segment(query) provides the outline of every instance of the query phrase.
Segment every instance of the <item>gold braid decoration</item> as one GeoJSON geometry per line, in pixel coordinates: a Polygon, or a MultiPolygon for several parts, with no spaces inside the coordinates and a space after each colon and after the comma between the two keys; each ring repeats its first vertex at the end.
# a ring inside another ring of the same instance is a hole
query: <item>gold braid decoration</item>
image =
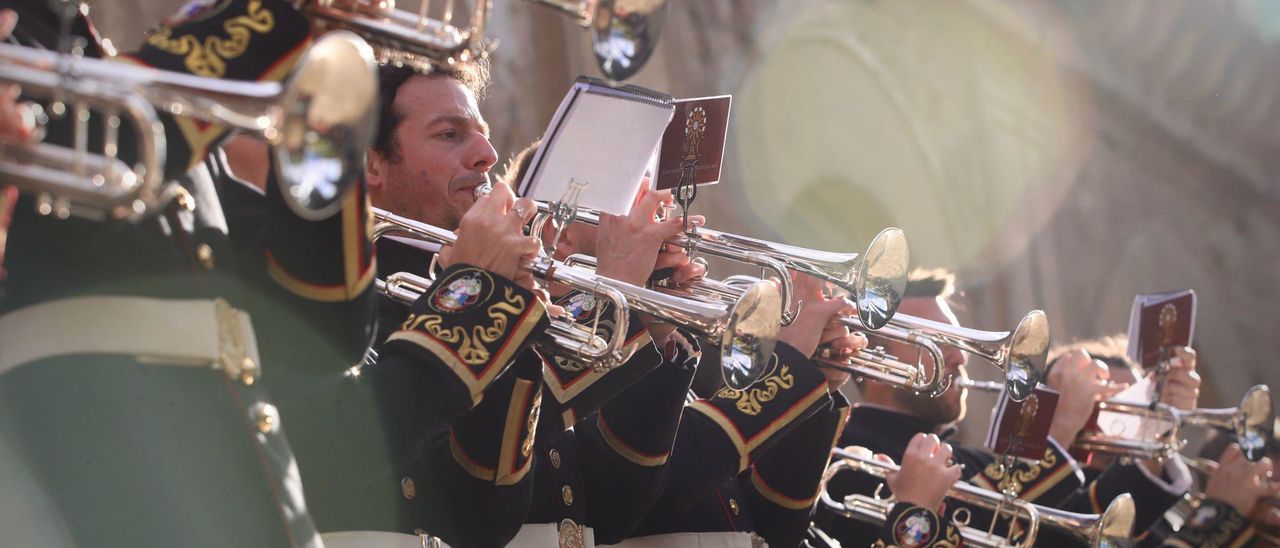
{"type": "Polygon", "coordinates": [[[506,334],[510,316],[518,316],[524,312],[526,300],[510,288],[506,288],[505,301],[491,305],[488,310],[488,315],[494,322],[488,326],[474,326],[471,335],[464,326],[442,327],[443,316],[432,314],[412,315],[401,325],[404,330],[422,329],[440,341],[455,346],[462,361],[471,366],[483,365],[491,359],[491,351],[484,346],[500,340],[506,334]]]}
{"type": "Polygon", "coordinates": [[[758,415],[763,409],[763,404],[773,400],[782,392],[792,388],[795,384],[794,376],[789,372],[789,367],[784,365],[777,375],[770,375],[748,389],[740,390],[725,387],[716,394],[717,398],[732,399],[737,399],[735,406],[738,410],[747,415],[752,416],[758,415]],[[763,385],[763,389],[757,387],[763,385]]]}
{"type": "Polygon", "coordinates": [[[1011,473],[1006,478],[1006,468],[997,461],[988,465],[983,472],[992,482],[1004,488],[1011,488],[1016,492],[1022,492],[1024,484],[1035,481],[1047,470],[1054,468],[1058,462],[1058,458],[1051,448],[1046,448],[1045,455],[1040,461],[1025,468],[1015,465],[1011,469],[1011,473]]]}
{"type": "Polygon", "coordinates": [[[249,0],[246,13],[223,22],[223,29],[228,37],[206,36],[203,45],[193,33],[174,38],[171,28],[162,28],[147,38],[147,44],[174,55],[185,55],[184,64],[191,73],[199,76],[220,78],[226,74],[226,60],[240,57],[246,52],[253,33],[265,34],[271,31],[275,25],[274,16],[269,10],[262,8],[261,0],[249,0]]]}

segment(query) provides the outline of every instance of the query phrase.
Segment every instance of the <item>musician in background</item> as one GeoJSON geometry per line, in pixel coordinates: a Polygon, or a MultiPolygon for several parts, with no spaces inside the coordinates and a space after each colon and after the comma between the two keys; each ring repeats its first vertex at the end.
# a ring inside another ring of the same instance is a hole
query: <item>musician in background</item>
{"type": "MultiPolygon", "coordinates": [[[[994,491],[1010,476],[1022,499],[1077,512],[1098,513],[1120,492],[1134,492],[1138,510],[1138,530],[1144,530],[1185,491],[1191,478],[1181,463],[1129,465],[1111,470],[1098,482],[1087,484],[1079,466],[1066,450],[1083,427],[1097,402],[1119,389],[1106,383],[1107,370],[1082,353],[1067,353],[1052,369],[1045,384],[1061,392],[1045,456],[1036,464],[1019,463],[1009,472],[1004,471],[991,453],[983,448],[955,446],[954,459],[964,466],[964,480],[994,491]]],[[[867,378],[857,384],[863,401],[854,407],[839,444],[862,446],[898,459],[915,433],[936,433],[945,439],[953,430],[952,425],[965,417],[967,391],[955,386],[937,398],[913,394],[867,378]]],[[[911,274],[899,312],[958,326],[948,300],[954,293],[954,275],[946,272],[918,270],[911,274]]],[[[869,542],[877,535],[874,527],[820,511],[815,521],[824,532],[840,541],[869,542]]],[[[839,474],[830,483],[829,490],[836,499],[852,492],[871,494],[880,482],[858,474],[839,474]]],[[[956,380],[967,378],[967,356],[958,349],[944,346],[945,374],[956,380]]],[[[916,347],[895,341],[885,341],[889,353],[909,362],[921,353],[916,347]]],[[[1166,392],[1166,401],[1181,408],[1195,403],[1183,401],[1185,396],[1196,393],[1195,386],[1166,392]]],[[[1179,375],[1171,383],[1198,383],[1198,377],[1179,375]]],[[[1194,369],[1194,354],[1180,365],[1194,369]]],[[[990,513],[974,509],[975,517],[990,513]]]]}

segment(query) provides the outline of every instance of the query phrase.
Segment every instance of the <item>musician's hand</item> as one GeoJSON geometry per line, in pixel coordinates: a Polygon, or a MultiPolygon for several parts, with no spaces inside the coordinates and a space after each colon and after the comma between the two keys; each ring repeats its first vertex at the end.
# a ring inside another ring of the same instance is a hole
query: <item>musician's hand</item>
{"type": "Polygon", "coordinates": [[[1248,515],[1255,511],[1255,506],[1268,497],[1275,496],[1280,489],[1272,483],[1272,465],[1270,459],[1265,457],[1257,462],[1249,462],[1244,456],[1238,444],[1233,443],[1226,448],[1220,458],[1218,468],[1210,475],[1204,492],[1206,497],[1220,500],[1230,505],[1243,514],[1248,515]]]}
{"type": "MultiPolygon", "coordinates": [[[[820,347],[818,351],[818,361],[845,366],[849,365],[848,357],[866,348],[868,344],[867,336],[860,332],[850,332],[848,328],[838,321],[829,322],[820,339],[820,347]]],[[[822,367],[821,371],[827,379],[829,391],[835,391],[850,379],[851,373],[845,370],[831,367],[822,367]]]]}
{"type": "Polygon", "coordinates": [[[641,185],[630,213],[624,216],[601,214],[596,249],[598,262],[597,271],[600,275],[637,285],[646,284],[652,272],[658,267],[681,267],[690,260],[683,252],[662,254],[663,262],[659,263],[659,253],[664,241],[678,235],[683,229],[683,222],[679,219],[656,221],[655,217],[664,204],[671,204],[671,191],[649,191],[647,181],[641,185]]]}
{"type": "Polygon", "coordinates": [[[1179,347],[1174,350],[1174,356],[1170,359],[1164,387],[1160,398],[1161,402],[1183,410],[1194,410],[1198,404],[1199,389],[1201,381],[1200,377],[1196,371],[1196,353],[1191,347],[1179,347]]]}
{"type": "MultiPolygon", "coordinates": [[[[706,274],[707,268],[703,262],[690,260],[688,253],[683,247],[672,244],[662,244],[654,269],[656,271],[668,268],[675,268],[669,278],[674,283],[678,285],[701,278],[706,274]]],[[[700,216],[690,216],[690,226],[702,226],[704,218],[700,216]]]]}
{"type": "Polygon", "coordinates": [[[855,312],[853,305],[842,298],[829,299],[822,294],[823,282],[808,275],[792,273],[794,291],[792,309],[800,302],[800,309],[797,317],[791,325],[780,327],[778,340],[791,346],[805,356],[814,357],[819,343],[836,316],[840,314],[848,315],[855,312]]]}
{"type": "MultiPolygon", "coordinates": [[[[31,141],[34,134],[33,118],[29,112],[29,108],[16,103],[21,91],[17,85],[9,84],[0,84],[0,143],[19,143],[31,141]]],[[[0,40],[7,39],[17,22],[18,16],[13,10],[0,10],[0,40]]]]}
{"type": "MultiPolygon", "coordinates": [[[[899,500],[937,511],[951,486],[960,479],[962,469],[960,465],[952,463],[952,447],[933,434],[918,433],[911,439],[902,459],[900,471],[886,475],[886,481],[894,496],[899,500]]],[[[878,459],[882,457],[887,460],[884,455],[876,455],[878,459]]]]}
{"type": "Polygon", "coordinates": [[[1084,350],[1076,349],[1068,352],[1057,359],[1050,373],[1046,385],[1060,393],[1058,404],[1051,424],[1050,435],[1061,444],[1069,446],[1080,432],[1087,424],[1098,402],[1118,392],[1122,387],[1108,387],[1109,371],[1102,362],[1095,360],[1084,350]]]}
{"type": "Polygon", "coordinates": [[[531,288],[532,277],[518,268],[524,260],[532,258],[539,252],[540,245],[537,239],[523,235],[523,227],[537,211],[532,201],[522,197],[518,202],[509,186],[500,182],[494,184],[490,193],[479,198],[461,219],[457,233],[458,238],[456,245],[440,250],[440,263],[443,268],[456,263],[468,264],[510,279],[527,288],[531,288]]]}

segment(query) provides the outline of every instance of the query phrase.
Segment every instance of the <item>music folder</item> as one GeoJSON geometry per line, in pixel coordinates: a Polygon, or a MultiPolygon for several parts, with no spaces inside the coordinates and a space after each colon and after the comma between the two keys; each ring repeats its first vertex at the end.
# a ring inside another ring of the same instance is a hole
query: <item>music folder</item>
{"type": "Polygon", "coordinates": [[[1151,294],[1141,294],[1136,296],[1131,310],[1128,335],[1129,339],[1128,355],[1146,371],[1156,368],[1168,349],[1190,345],[1193,339],[1196,313],[1196,294],[1192,289],[1151,294]]]}
{"type": "Polygon", "coordinates": [[[658,190],[673,189],[678,186],[685,171],[689,171],[692,176],[688,182],[701,186],[719,183],[727,135],[727,130],[732,100],[732,95],[676,100],[674,115],[662,138],[654,187],[658,190]]]}
{"type": "Polygon", "coordinates": [[[1043,458],[1048,445],[1048,439],[1053,417],[1059,397],[1059,393],[1042,385],[1036,388],[1030,396],[1021,402],[1013,401],[1005,391],[1001,392],[996,408],[993,412],[985,446],[998,455],[1008,454],[1020,460],[1035,462],[1043,458]]]}
{"type": "Polygon", "coordinates": [[[562,202],[615,215],[627,215],[674,110],[673,97],[633,85],[614,86],[595,78],[579,77],[567,93],[544,133],[543,141],[517,188],[518,194],[547,202],[562,202]]]}

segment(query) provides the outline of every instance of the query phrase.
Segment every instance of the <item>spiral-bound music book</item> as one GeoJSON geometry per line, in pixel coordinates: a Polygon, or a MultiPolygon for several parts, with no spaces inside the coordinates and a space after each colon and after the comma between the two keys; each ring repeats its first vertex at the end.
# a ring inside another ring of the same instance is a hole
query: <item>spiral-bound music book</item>
{"type": "Polygon", "coordinates": [[[571,196],[579,206],[617,215],[629,213],[634,198],[674,111],[674,99],[669,95],[632,85],[612,86],[599,79],[579,77],[562,101],[544,133],[543,143],[533,158],[517,188],[519,194],[541,201],[556,202],[571,196]]]}

